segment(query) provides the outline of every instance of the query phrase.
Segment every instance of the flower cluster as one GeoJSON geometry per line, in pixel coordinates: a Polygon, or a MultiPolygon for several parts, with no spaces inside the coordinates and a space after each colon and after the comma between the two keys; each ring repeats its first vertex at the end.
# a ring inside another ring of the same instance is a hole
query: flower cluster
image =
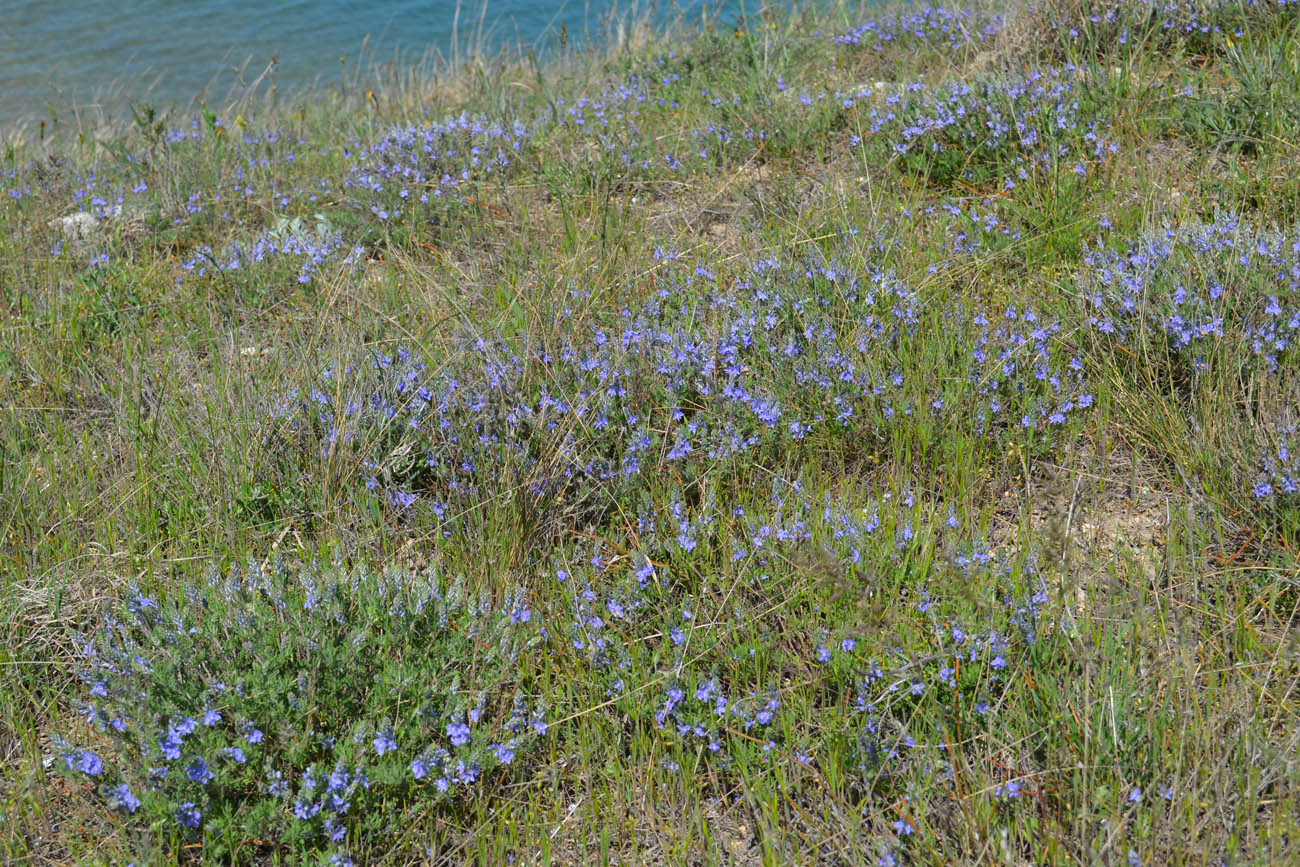
{"type": "Polygon", "coordinates": [[[857,495],[809,497],[803,483],[777,481],[766,501],[723,509],[708,503],[689,511],[673,500],[656,512],[639,515],[624,537],[552,552],[556,592],[546,617],[553,624],[568,624],[565,652],[588,664],[607,685],[605,696],[660,739],[721,768],[747,760],[815,762],[819,739],[811,729],[848,707],[862,758],[901,774],[908,766],[907,749],[940,736],[933,726],[956,706],[971,724],[990,725],[1007,676],[1050,623],[1042,612],[1049,601],[1032,562],[1011,565],[970,544],[954,514],[907,491],[866,498],[857,495]],[[826,608],[827,627],[792,641],[813,650],[803,658],[778,635],[738,642],[726,612],[707,616],[714,604],[706,587],[697,590],[692,576],[711,576],[720,553],[725,553],[735,586],[781,597],[798,583],[796,563],[816,563],[851,588],[870,588],[872,575],[896,574],[899,583],[879,588],[895,611],[887,635],[861,624],[855,613],[826,608]],[[946,588],[980,586],[1004,600],[981,617],[973,617],[946,588]],[[812,671],[811,680],[796,684],[775,674],[794,666],[812,671]],[[655,677],[646,681],[645,653],[653,653],[655,677]],[[682,523],[689,524],[693,545],[682,544],[682,523]]]}
{"type": "MultiPolygon", "coordinates": [[[[1022,652],[1034,644],[1048,597],[1041,587],[1021,596],[1007,595],[998,607],[995,624],[957,623],[941,615],[930,593],[922,588],[914,605],[916,625],[928,634],[922,649],[891,652],[885,658],[861,660],[856,666],[851,716],[854,720],[856,761],[861,785],[868,790],[887,785],[923,757],[912,757],[918,745],[934,742],[933,718],[919,708],[938,708],[943,722],[990,725],[1003,689],[1022,652]]],[[[954,558],[954,566],[964,578],[971,579],[976,572],[993,570],[988,553],[954,558]]],[[[1035,574],[1032,564],[1026,564],[1018,580],[1032,582],[1035,574]]],[[[941,779],[951,780],[951,763],[940,769],[941,779]]],[[[1002,567],[1003,583],[1010,580],[1013,572],[1002,567]]]]}
{"type": "Polygon", "coordinates": [[[65,770],[75,777],[94,779],[106,804],[142,827],[164,820],[185,831],[241,826],[253,837],[279,838],[327,848],[340,846],[371,804],[449,804],[525,750],[546,728],[545,706],[518,692],[510,671],[538,634],[516,610],[496,611],[434,575],[347,573],[337,567],[293,569],[253,565],[192,585],[170,602],[136,594],[80,647],[86,664],[84,718],[98,730],[98,752],[63,744],[65,770]]]}
{"type": "Polygon", "coordinates": [[[1003,192],[1014,190],[1018,185],[1063,173],[1085,177],[1117,149],[1104,124],[1088,113],[1085,84],[1078,69],[1069,65],[1060,68],[1035,71],[1020,79],[961,82],[935,87],[915,82],[887,96],[883,105],[870,105],[863,118],[868,144],[875,139],[885,139],[904,165],[944,184],[992,185],[1003,192]]]}
{"type": "Polygon", "coordinates": [[[1256,498],[1261,500],[1276,497],[1293,497],[1300,492],[1300,439],[1295,425],[1289,425],[1281,428],[1277,433],[1278,444],[1271,452],[1265,454],[1262,463],[1262,471],[1253,492],[1256,498]]]}
{"type": "MultiPolygon", "coordinates": [[[[441,522],[454,505],[471,506],[502,484],[525,489],[534,499],[602,512],[655,471],[721,466],[775,450],[791,455],[819,436],[881,444],[918,426],[939,427],[956,417],[975,420],[969,437],[1027,439],[1039,445],[1092,402],[1080,359],[1069,354],[1058,324],[1025,307],[988,310],[949,306],[931,307],[887,270],[855,263],[847,246],[842,255],[782,262],[768,257],[730,279],[701,263],[692,268],[664,257],[658,288],[640,303],[624,309],[619,321],[513,340],[483,335],[467,337],[449,359],[432,365],[404,350],[323,374],[318,380],[289,394],[274,407],[267,443],[320,452],[322,459],[351,448],[367,487],[401,510],[424,498],[441,522]],[[948,357],[932,359],[915,350],[936,327],[950,335],[948,357]]],[[[561,326],[574,314],[568,309],[557,312],[561,326]]]]}
{"type": "Polygon", "coordinates": [[[1292,358],[1300,325],[1300,237],[1289,231],[1268,230],[1226,215],[1208,223],[1191,223],[1138,239],[1126,251],[1096,250],[1087,255],[1083,287],[1091,303],[1090,325],[1097,331],[1127,342],[1152,333],[1161,336],[1174,354],[1186,357],[1194,369],[1204,368],[1216,347],[1228,340],[1238,344],[1267,370],[1277,372],[1292,358]]]}
{"type": "Polygon", "coordinates": [[[1292,10],[1296,0],[1171,0],[1134,0],[1122,3],[1080,3],[1075,14],[1053,14],[1044,16],[1047,27],[1047,44],[1054,44],[1061,50],[1078,52],[1082,48],[1099,55],[1165,48],[1180,42],[1197,52],[1221,50],[1226,36],[1240,38],[1252,21],[1283,20],[1292,10]]]}
{"type": "Polygon", "coordinates": [[[293,221],[284,219],[273,229],[264,232],[248,245],[237,242],[230,243],[218,258],[209,247],[202,247],[182,262],[181,269],[201,277],[211,269],[215,272],[230,272],[278,258],[283,258],[297,263],[297,283],[310,284],[327,262],[337,260],[339,265],[346,267],[361,261],[364,251],[362,247],[353,247],[346,250],[342,234],[331,226],[323,215],[318,215],[317,225],[312,229],[306,228],[300,218],[293,221]]]}
{"type": "Polygon", "coordinates": [[[1087,302],[1091,340],[1105,351],[1117,345],[1116,364],[1129,365],[1137,358],[1156,366],[1158,378],[1182,397],[1198,394],[1226,376],[1234,389],[1255,395],[1249,407],[1232,397],[1236,409],[1249,415],[1248,429],[1277,432],[1259,441],[1258,463],[1236,467],[1239,484],[1252,486],[1255,499],[1266,500],[1295,493],[1296,475],[1291,443],[1296,392],[1295,371],[1300,330],[1300,239],[1293,231],[1267,228],[1233,216],[1223,215],[1211,222],[1195,222],[1140,237],[1123,249],[1100,248],[1087,253],[1080,289],[1087,302]]]}
{"type": "Polygon", "coordinates": [[[373,142],[359,143],[347,153],[352,165],[342,187],[352,195],[354,205],[365,209],[381,224],[390,227],[404,220],[427,219],[440,200],[463,197],[462,190],[490,178],[507,176],[524,147],[534,136],[519,120],[508,127],[479,118],[461,116],[440,121],[395,128],[373,142]]]}
{"type": "Polygon", "coordinates": [[[927,6],[917,10],[864,21],[835,36],[833,40],[836,44],[846,46],[865,46],[878,53],[892,45],[902,43],[943,44],[959,46],[974,42],[984,42],[999,32],[1005,22],[1002,16],[982,17],[971,11],[927,6]]]}

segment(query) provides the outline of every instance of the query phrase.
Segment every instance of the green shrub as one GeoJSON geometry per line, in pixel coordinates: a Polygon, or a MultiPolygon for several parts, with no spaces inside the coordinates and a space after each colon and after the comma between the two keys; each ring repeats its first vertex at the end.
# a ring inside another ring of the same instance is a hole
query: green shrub
{"type": "Polygon", "coordinates": [[[83,713],[101,734],[93,750],[65,746],[62,767],[75,778],[94,780],[105,805],[121,813],[133,849],[144,855],[183,842],[201,842],[206,857],[241,861],[269,851],[292,859],[363,852],[407,831],[415,816],[456,809],[545,731],[544,706],[528,703],[514,672],[518,655],[538,640],[529,612],[515,598],[496,608],[485,598],[468,598],[459,583],[410,573],[251,566],[189,586],[178,598],[162,602],[137,594],[83,645],[89,694],[83,713]]]}

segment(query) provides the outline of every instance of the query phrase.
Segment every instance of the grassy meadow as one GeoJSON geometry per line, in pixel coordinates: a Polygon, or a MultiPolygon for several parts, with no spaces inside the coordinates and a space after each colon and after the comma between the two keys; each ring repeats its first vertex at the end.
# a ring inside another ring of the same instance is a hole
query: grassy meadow
{"type": "Polygon", "coordinates": [[[1300,3],[1279,0],[1029,0],[960,10],[827,4],[752,11],[742,28],[692,21],[658,29],[627,22],[597,45],[377,77],[290,98],[260,90],[192,114],[140,104],[118,124],[12,131],[0,174],[0,862],[18,864],[417,864],[1232,865],[1300,863],[1300,3]]]}

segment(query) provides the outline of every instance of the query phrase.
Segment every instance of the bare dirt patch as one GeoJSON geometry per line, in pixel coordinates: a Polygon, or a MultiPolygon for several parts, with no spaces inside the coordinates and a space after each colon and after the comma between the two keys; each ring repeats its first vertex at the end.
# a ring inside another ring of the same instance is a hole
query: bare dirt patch
{"type": "Polygon", "coordinates": [[[1090,448],[1059,465],[1046,465],[1032,475],[1027,485],[1022,478],[1005,487],[997,497],[991,536],[994,550],[1013,555],[1025,549],[1034,549],[1042,563],[1059,566],[1060,581],[1073,585],[1073,600],[1081,611],[1096,588],[1106,585],[1120,572],[1139,575],[1151,582],[1157,578],[1164,556],[1169,525],[1174,511],[1188,507],[1187,498],[1170,489],[1155,470],[1130,451],[1116,449],[1103,456],[1090,448]]]}

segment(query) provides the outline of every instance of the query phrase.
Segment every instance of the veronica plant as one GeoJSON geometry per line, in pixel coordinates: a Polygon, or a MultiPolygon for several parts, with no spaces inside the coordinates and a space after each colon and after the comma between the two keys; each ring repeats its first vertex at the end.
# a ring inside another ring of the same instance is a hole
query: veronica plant
{"type": "Polygon", "coordinates": [[[82,640],[85,719],[92,730],[81,747],[63,743],[60,767],[75,779],[92,781],[107,807],[118,812],[134,846],[144,852],[177,841],[202,841],[209,857],[247,858],[253,850],[306,854],[354,851],[404,832],[412,815],[455,808],[516,759],[545,729],[545,705],[530,700],[513,673],[518,656],[538,640],[520,601],[468,597],[459,583],[439,576],[253,565],[192,584],[170,601],[137,594],[106,618],[101,631],[82,640]]]}

